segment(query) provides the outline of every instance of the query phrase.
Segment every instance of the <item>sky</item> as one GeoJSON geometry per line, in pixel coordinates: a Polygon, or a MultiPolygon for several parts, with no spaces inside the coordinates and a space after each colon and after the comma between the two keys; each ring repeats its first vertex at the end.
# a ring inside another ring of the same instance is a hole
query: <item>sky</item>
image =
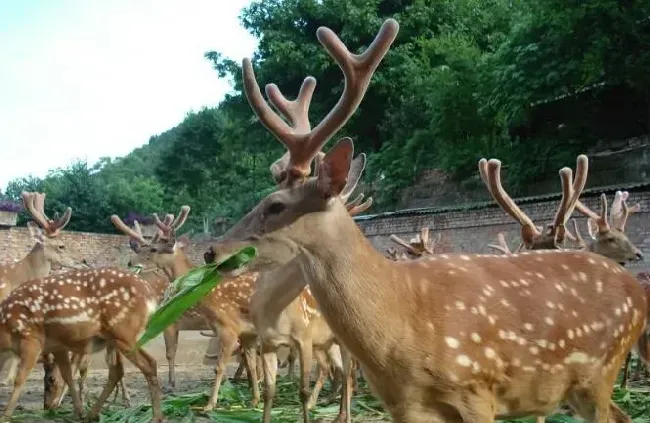
{"type": "Polygon", "coordinates": [[[226,80],[219,79],[210,62],[202,56],[206,51],[215,50],[237,61],[252,54],[258,42],[239,25],[238,15],[251,0],[20,0],[0,0],[0,190],[4,190],[10,180],[30,174],[41,177],[51,169],[65,166],[77,159],[87,159],[91,164],[103,156],[122,156],[147,142],[150,136],[163,132],[179,123],[188,112],[217,104],[231,88],[226,80]]]}

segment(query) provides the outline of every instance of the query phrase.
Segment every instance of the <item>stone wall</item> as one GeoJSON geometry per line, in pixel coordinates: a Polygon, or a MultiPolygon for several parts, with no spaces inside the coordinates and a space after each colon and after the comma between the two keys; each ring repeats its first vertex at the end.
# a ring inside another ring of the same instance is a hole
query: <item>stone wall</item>
{"type": "MultiPolygon", "coordinates": [[[[421,227],[428,226],[435,237],[439,232],[443,237],[435,252],[488,252],[487,244],[495,243],[498,232],[505,232],[512,248],[518,245],[520,238],[518,225],[498,207],[493,205],[469,210],[460,210],[420,213],[396,213],[388,216],[378,215],[373,218],[359,221],[359,225],[377,249],[383,252],[389,247],[394,245],[389,239],[390,235],[394,234],[407,239],[415,235],[421,227]]],[[[81,252],[92,266],[124,266],[131,252],[127,236],[64,231],[59,239],[66,243],[66,247],[81,252]]],[[[647,261],[631,265],[631,269],[650,270],[650,190],[641,190],[630,194],[630,204],[641,203],[641,211],[630,217],[626,230],[629,237],[646,255],[647,261]]],[[[0,228],[0,263],[20,259],[28,252],[32,244],[28,230],[22,228],[0,228]]],[[[558,204],[558,198],[544,201],[532,202],[520,206],[538,225],[551,223],[558,204]]],[[[192,242],[188,249],[192,261],[197,264],[203,264],[203,253],[211,241],[202,239],[192,242]]],[[[597,195],[583,198],[586,204],[595,211],[599,211],[597,195]]],[[[579,222],[583,237],[587,237],[586,220],[580,216],[579,222]]],[[[613,192],[607,192],[610,203],[613,198],[613,192]]]]}

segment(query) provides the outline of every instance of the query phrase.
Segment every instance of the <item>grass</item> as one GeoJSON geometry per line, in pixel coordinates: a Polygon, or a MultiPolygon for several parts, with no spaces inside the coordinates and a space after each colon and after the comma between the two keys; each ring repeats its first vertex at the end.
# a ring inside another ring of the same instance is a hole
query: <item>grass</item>
{"type": "MultiPolygon", "coordinates": [[[[205,413],[200,410],[201,406],[207,403],[210,386],[205,385],[200,392],[174,396],[166,396],[162,404],[162,410],[167,420],[182,423],[196,422],[201,423],[215,422],[232,423],[261,422],[262,406],[254,409],[249,407],[251,397],[247,382],[232,382],[228,380],[223,383],[220,394],[219,407],[215,410],[205,413]]],[[[277,392],[271,421],[281,423],[298,422],[302,420],[297,386],[297,382],[286,377],[278,377],[277,392]]],[[[646,389],[623,390],[616,388],[613,397],[614,401],[632,417],[634,423],[650,423],[650,392],[646,389]]],[[[390,417],[383,410],[379,401],[371,394],[365,385],[361,382],[359,391],[353,398],[352,411],[353,421],[359,422],[380,421],[390,421],[390,417]]],[[[152,413],[150,405],[139,405],[126,409],[118,405],[107,403],[100,417],[100,423],[144,423],[151,421],[152,413]]],[[[12,421],[21,422],[47,421],[56,422],[74,422],[70,405],[67,404],[60,409],[52,412],[17,412],[12,421]]],[[[323,404],[323,400],[330,392],[328,383],[321,393],[319,405],[314,408],[311,413],[312,420],[332,421],[338,413],[338,402],[331,404],[323,404]]],[[[547,418],[547,423],[576,423],[582,421],[560,413],[547,418]]],[[[506,421],[508,423],[533,423],[533,418],[506,421]]],[[[96,398],[91,398],[88,402],[93,402],[96,398]]]]}

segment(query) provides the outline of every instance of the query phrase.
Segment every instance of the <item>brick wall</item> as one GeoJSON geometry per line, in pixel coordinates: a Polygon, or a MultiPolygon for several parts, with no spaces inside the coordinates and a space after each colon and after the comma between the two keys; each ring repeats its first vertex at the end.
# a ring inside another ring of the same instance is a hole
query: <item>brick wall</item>
{"type": "MultiPolygon", "coordinates": [[[[128,237],[121,235],[63,231],[58,239],[65,244],[66,248],[81,253],[89,264],[97,267],[116,266],[124,266],[132,252],[128,244],[128,237]]],[[[10,228],[0,227],[0,263],[13,261],[21,258],[29,252],[33,243],[27,227],[16,227],[10,228]]],[[[197,264],[203,264],[203,255],[210,241],[198,241],[191,244],[188,249],[189,254],[193,262],[197,264]]]]}
{"type": "MultiPolygon", "coordinates": [[[[389,238],[392,233],[406,240],[415,235],[424,226],[429,227],[433,238],[441,233],[441,240],[435,252],[468,252],[472,253],[493,252],[486,244],[496,244],[498,232],[504,232],[511,248],[516,248],[520,241],[520,227],[496,205],[473,210],[455,211],[415,215],[380,217],[358,222],[361,228],[376,248],[384,253],[388,247],[397,247],[389,238]]],[[[634,244],[643,251],[647,261],[628,265],[636,271],[647,271],[650,267],[650,192],[636,192],[630,194],[629,204],[641,203],[641,211],[631,216],[626,226],[626,233],[634,244]]],[[[519,207],[540,227],[552,221],[558,205],[558,200],[524,204],[519,207]]],[[[596,212],[600,211],[598,197],[589,197],[582,200],[587,206],[596,212]]],[[[586,219],[576,213],[582,236],[587,240],[586,219]]],[[[609,205],[613,198],[613,194],[608,194],[609,205]]]]}
{"type": "MultiPolygon", "coordinates": [[[[513,249],[520,241],[519,226],[495,205],[474,210],[454,211],[414,215],[381,217],[359,222],[360,226],[376,248],[383,252],[394,244],[389,240],[390,235],[394,234],[407,239],[415,235],[421,227],[428,226],[435,237],[439,232],[442,236],[437,252],[488,252],[487,244],[496,242],[496,237],[499,232],[504,231],[513,249]]],[[[60,238],[67,246],[83,253],[90,264],[97,266],[124,266],[130,253],[127,236],[64,231],[60,238]]],[[[646,255],[647,261],[629,266],[637,270],[650,270],[650,191],[631,193],[630,204],[640,202],[642,211],[630,217],[625,231],[630,238],[646,255]]],[[[16,260],[24,256],[31,249],[32,242],[26,228],[0,229],[0,262],[16,260]]],[[[524,204],[520,208],[539,225],[551,222],[557,207],[558,200],[524,204]]],[[[188,249],[192,261],[197,264],[203,264],[203,254],[210,242],[208,239],[192,242],[188,249]]],[[[593,210],[599,212],[598,197],[588,197],[582,200],[593,210]]],[[[583,237],[588,237],[586,229],[586,220],[580,217],[579,222],[583,237]]],[[[614,194],[609,193],[610,204],[614,194]]]]}

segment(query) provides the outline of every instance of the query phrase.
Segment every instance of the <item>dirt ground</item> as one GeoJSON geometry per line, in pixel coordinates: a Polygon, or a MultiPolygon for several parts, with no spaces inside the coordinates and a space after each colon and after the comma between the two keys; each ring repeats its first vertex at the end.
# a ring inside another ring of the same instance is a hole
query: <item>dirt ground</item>
{"type": "MultiPolygon", "coordinates": [[[[208,394],[214,379],[214,366],[203,364],[203,355],[210,340],[196,332],[181,332],[176,359],[176,384],[175,395],[192,394],[203,392],[208,394]]],[[[43,374],[42,367],[38,366],[31,373],[20,400],[16,415],[23,414],[26,410],[39,412],[43,410],[43,374]]],[[[130,405],[150,404],[150,400],[147,383],[141,373],[129,363],[125,363],[125,382],[130,399],[130,405]]],[[[86,382],[86,401],[93,401],[99,395],[106,382],[107,374],[103,352],[92,356],[91,366],[86,382]]],[[[164,340],[157,338],[144,348],[153,355],[158,364],[158,377],[164,394],[169,393],[168,374],[168,366],[165,354],[164,340]]],[[[0,390],[0,403],[3,408],[9,397],[12,388],[2,386],[0,390]]],[[[233,359],[228,368],[227,377],[231,378],[234,374],[238,365],[237,359],[233,359]]],[[[25,422],[48,422],[52,421],[40,417],[36,419],[21,419],[25,422]]],[[[63,401],[63,407],[71,408],[71,401],[69,393],[63,401]]],[[[122,405],[120,395],[116,400],[116,405],[122,405]]],[[[285,375],[287,369],[279,369],[281,375],[285,375]]],[[[363,420],[378,422],[382,420],[363,420]]],[[[108,402],[113,400],[112,394],[108,402]]]]}

